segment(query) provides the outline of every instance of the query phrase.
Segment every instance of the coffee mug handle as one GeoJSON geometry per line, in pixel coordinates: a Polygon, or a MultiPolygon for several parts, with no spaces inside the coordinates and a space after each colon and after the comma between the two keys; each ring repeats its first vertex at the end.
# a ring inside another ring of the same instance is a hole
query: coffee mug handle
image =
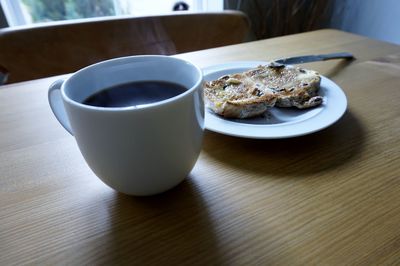
{"type": "Polygon", "coordinates": [[[70,123],[68,119],[62,99],[61,92],[61,87],[64,81],[63,79],[60,79],[51,84],[49,89],[48,92],[48,100],[52,111],[59,122],[71,135],[73,135],[70,123]]]}

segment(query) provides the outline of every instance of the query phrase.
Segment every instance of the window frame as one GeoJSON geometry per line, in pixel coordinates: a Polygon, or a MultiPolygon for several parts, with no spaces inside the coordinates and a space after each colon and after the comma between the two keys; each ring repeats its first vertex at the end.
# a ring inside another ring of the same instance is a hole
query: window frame
{"type": "MultiPolygon", "coordinates": [[[[0,8],[2,8],[7,22],[9,27],[27,25],[32,25],[37,24],[28,21],[20,4],[20,0],[0,0],[0,8]]],[[[222,0],[193,0],[194,5],[192,11],[196,12],[211,11],[209,12],[216,11],[223,11],[224,1],[222,0]]],[[[117,0],[113,0],[114,6],[117,16],[121,13],[119,5],[117,0]]]]}
{"type": "Polygon", "coordinates": [[[20,4],[19,1],[11,0],[0,0],[1,8],[2,8],[7,21],[10,27],[11,26],[17,26],[24,25],[28,24],[28,22],[23,14],[23,12],[20,4]]]}

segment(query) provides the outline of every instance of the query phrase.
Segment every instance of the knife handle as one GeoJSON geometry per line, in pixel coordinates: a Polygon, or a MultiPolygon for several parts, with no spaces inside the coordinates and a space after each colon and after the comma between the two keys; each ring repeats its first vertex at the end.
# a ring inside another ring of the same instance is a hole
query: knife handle
{"type": "Polygon", "coordinates": [[[345,59],[349,60],[354,59],[354,57],[351,53],[345,52],[340,52],[340,53],[322,54],[317,56],[323,61],[334,59],[345,59]]]}

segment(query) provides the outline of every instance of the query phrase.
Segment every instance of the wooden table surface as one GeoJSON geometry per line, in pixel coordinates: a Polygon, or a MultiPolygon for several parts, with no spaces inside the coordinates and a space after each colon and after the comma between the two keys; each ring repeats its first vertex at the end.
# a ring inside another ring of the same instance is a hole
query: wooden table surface
{"type": "Polygon", "coordinates": [[[400,46],[381,42],[334,30],[323,30],[306,33],[178,55],[203,67],[215,64],[243,60],[264,60],[294,55],[350,51],[358,58],[354,62],[346,63],[339,60],[305,65],[329,77],[342,87],[348,98],[348,110],[337,123],[319,132],[301,137],[277,140],[256,140],[231,137],[206,131],[203,149],[195,168],[183,183],[166,193],[151,197],[130,197],[113,191],[96,178],[84,161],[73,138],[56,121],[47,103],[47,88],[57,77],[19,83],[0,87],[0,265],[98,265],[128,264],[133,265],[369,265],[400,263],[400,46]]]}

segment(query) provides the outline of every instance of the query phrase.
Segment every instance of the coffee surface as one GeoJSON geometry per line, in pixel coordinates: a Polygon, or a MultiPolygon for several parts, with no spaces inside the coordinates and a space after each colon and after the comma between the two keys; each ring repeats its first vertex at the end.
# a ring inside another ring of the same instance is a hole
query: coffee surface
{"type": "Polygon", "coordinates": [[[128,83],[120,84],[104,89],[90,96],[82,102],[83,104],[100,107],[123,107],[138,106],[152,103],[168,99],[178,95],[188,90],[182,85],[175,83],[163,81],[137,81],[128,83]]]}

